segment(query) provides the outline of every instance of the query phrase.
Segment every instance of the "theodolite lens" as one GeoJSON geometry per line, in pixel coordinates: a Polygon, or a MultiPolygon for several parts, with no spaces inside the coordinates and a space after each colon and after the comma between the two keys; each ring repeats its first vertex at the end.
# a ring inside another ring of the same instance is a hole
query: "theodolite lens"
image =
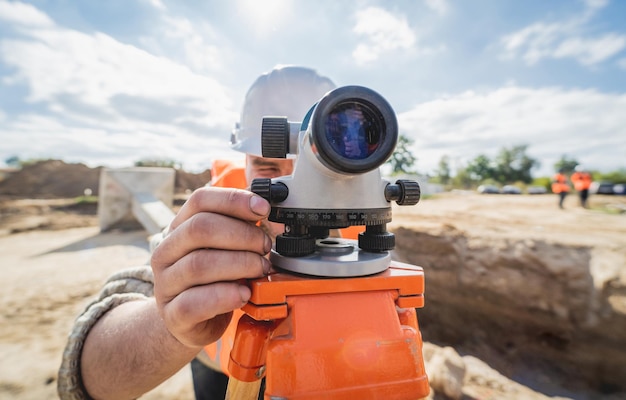
{"type": "Polygon", "coordinates": [[[330,168],[338,172],[351,173],[363,173],[377,168],[384,163],[393,152],[397,142],[397,120],[391,107],[383,97],[370,89],[356,86],[348,86],[334,90],[322,99],[318,104],[311,119],[312,139],[321,161],[330,168]]]}

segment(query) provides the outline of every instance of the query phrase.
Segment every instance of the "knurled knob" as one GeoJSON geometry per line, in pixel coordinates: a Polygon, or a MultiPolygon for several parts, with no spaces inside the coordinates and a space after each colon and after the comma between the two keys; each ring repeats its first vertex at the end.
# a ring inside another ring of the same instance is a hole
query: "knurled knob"
{"type": "Polygon", "coordinates": [[[262,121],[262,138],[261,142],[262,146],[262,153],[263,157],[274,158],[286,158],[289,151],[289,137],[290,131],[288,119],[285,117],[264,117],[262,121]]]}
{"type": "Polygon", "coordinates": [[[267,178],[254,178],[251,184],[251,191],[256,194],[260,196],[269,202],[271,201],[271,179],[267,178]]]}
{"type": "Polygon", "coordinates": [[[420,199],[421,195],[421,190],[419,185],[417,181],[409,180],[399,180],[395,182],[400,188],[400,198],[396,201],[398,205],[414,205],[418,203],[420,199]]]}
{"type": "Polygon", "coordinates": [[[361,249],[365,251],[374,252],[380,252],[392,250],[395,246],[395,237],[393,233],[387,232],[371,233],[366,231],[359,234],[358,239],[358,244],[361,249]]]}
{"type": "Polygon", "coordinates": [[[276,252],[286,257],[299,257],[308,255],[314,253],[316,244],[316,239],[309,236],[294,236],[278,235],[276,238],[276,252]]]}
{"type": "Polygon", "coordinates": [[[251,191],[256,194],[262,197],[272,204],[277,203],[283,202],[288,196],[289,192],[288,188],[284,183],[280,182],[272,183],[271,179],[267,178],[254,178],[251,187],[251,191]]]}

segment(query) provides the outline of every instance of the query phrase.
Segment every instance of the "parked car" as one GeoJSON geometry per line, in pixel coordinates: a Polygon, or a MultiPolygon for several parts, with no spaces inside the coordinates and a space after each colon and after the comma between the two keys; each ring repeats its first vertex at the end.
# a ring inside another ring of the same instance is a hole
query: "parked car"
{"type": "Polygon", "coordinates": [[[626,195],[626,183],[621,183],[619,184],[615,184],[613,187],[613,193],[617,195],[626,195]]]}
{"type": "Polygon", "coordinates": [[[605,182],[594,182],[592,183],[589,191],[593,194],[601,194],[610,195],[614,194],[614,184],[611,182],[603,181],[605,182]]]}
{"type": "Polygon", "coordinates": [[[502,187],[501,193],[506,194],[520,194],[522,193],[521,189],[513,185],[506,185],[502,187]]]}
{"type": "Polygon", "coordinates": [[[478,186],[477,191],[482,194],[498,194],[500,193],[500,189],[496,186],[492,185],[482,185],[478,186]]]}
{"type": "Polygon", "coordinates": [[[527,189],[527,193],[530,194],[534,195],[537,194],[545,194],[548,192],[547,191],[546,187],[542,186],[529,186],[527,189]]]}

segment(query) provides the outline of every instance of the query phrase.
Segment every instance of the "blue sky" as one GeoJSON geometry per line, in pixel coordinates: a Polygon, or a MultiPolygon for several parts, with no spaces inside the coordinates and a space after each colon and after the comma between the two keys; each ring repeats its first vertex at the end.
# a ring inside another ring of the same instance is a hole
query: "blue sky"
{"type": "Polygon", "coordinates": [[[356,84],[371,87],[388,99],[399,116],[400,132],[414,139],[413,149],[420,172],[431,172],[444,154],[458,167],[482,153],[492,157],[500,148],[528,144],[528,154],[542,162],[535,174],[552,174],[552,166],[564,153],[592,169],[609,171],[626,165],[626,2],[614,0],[446,0],[266,1],[244,0],[222,1],[125,0],[90,1],[46,0],[24,2],[0,0],[0,162],[15,154],[23,159],[49,157],[96,166],[129,166],[141,158],[166,158],[181,161],[186,169],[202,170],[217,158],[241,159],[241,155],[229,149],[228,140],[246,91],[258,75],[281,63],[311,66],[341,85],[356,84]]]}

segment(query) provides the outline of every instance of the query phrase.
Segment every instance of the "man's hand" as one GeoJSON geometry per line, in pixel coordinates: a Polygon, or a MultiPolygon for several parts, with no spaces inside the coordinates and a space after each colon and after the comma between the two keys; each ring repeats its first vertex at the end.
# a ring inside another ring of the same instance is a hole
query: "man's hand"
{"type": "Polygon", "coordinates": [[[233,310],[240,307],[247,302],[250,296],[250,289],[242,283],[241,279],[261,277],[270,271],[270,262],[263,256],[271,250],[271,240],[255,223],[269,215],[270,205],[264,199],[248,191],[234,189],[204,188],[194,192],[171,223],[168,234],[154,252],[151,261],[155,281],[154,294],[159,312],[171,334],[183,345],[200,348],[218,339],[229,324],[233,310]]]}

